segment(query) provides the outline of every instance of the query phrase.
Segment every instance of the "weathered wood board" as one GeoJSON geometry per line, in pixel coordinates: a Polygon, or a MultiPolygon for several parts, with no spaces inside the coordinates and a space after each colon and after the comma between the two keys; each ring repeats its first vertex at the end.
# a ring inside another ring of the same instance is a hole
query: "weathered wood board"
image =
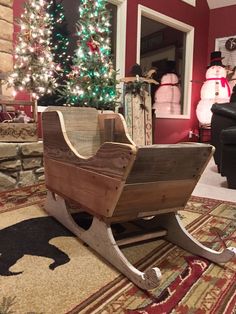
{"type": "Polygon", "coordinates": [[[127,125],[128,131],[133,140],[138,146],[147,145],[151,145],[153,142],[152,137],[153,139],[152,130],[152,113],[151,96],[147,93],[145,93],[144,103],[139,95],[136,96],[129,93],[125,96],[124,112],[125,118],[127,125]]]}

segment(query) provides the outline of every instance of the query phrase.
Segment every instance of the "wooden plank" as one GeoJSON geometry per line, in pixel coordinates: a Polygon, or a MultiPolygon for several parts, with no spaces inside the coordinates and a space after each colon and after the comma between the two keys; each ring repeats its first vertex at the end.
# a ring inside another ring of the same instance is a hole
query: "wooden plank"
{"type": "Polygon", "coordinates": [[[140,218],[144,218],[152,216],[160,215],[178,211],[184,207],[177,206],[179,207],[171,207],[167,208],[159,209],[148,211],[141,211],[139,212],[130,210],[127,214],[127,212],[121,213],[120,212],[118,216],[108,217],[103,217],[103,220],[107,223],[123,223],[129,221],[135,220],[140,218]]]}
{"type": "Polygon", "coordinates": [[[123,188],[124,182],[120,180],[102,175],[98,173],[86,170],[72,164],[49,159],[46,158],[44,163],[45,171],[45,179],[47,188],[66,198],[73,200],[78,203],[83,207],[90,210],[90,211],[97,216],[102,216],[111,217],[121,192],[123,188]]]}
{"type": "Polygon", "coordinates": [[[115,113],[108,113],[105,111],[98,115],[99,126],[101,134],[102,140],[103,141],[105,141],[104,135],[105,129],[105,120],[108,119],[115,119],[114,128],[114,142],[126,143],[128,144],[135,145],[135,144],[129,135],[126,123],[124,118],[121,114],[115,113]]]}
{"type": "MultiPolygon", "coordinates": [[[[101,138],[98,122],[98,113],[96,109],[92,108],[69,107],[59,106],[55,106],[53,107],[49,107],[43,114],[43,121],[45,120],[45,116],[48,115],[48,111],[58,111],[62,113],[61,120],[63,120],[63,132],[66,133],[69,140],[74,148],[79,151],[80,155],[87,158],[93,155],[98,149],[102,143],[101,138]]],[[[50,119],[46,122],[52,124],[62,123],[62,121],[58,121],[58,119],[52,118],[52,114],[50,119]]]]}
{"type": "MultiPolygon", "coordinates": [[[[74,164],[79,166],[84,169],[92,171],[97,171],[98,173],[117,178],[126,178],[132,166],[135,159],[136,149],[134,146],[126,144],[114,143],[104,143],[98,150],[95,155],[90,158],[87,158],[82,155],[80,150],[77,151],[70,141],[67,135],[63,119],[61,112],[47,112],[43,115],[44,151],[44,159],[50,158],[74,164]]],[[[86,142],[85,147],[88,151],[88,145],[94,144],[86,142]]],[[[80,149],[79,143],[78,145],[78,149],[80,149]]]]}
{"type": "Polygon", "coordinates": [[[145,129],[144,127],[145,137],[145,145],[152,145],[153,143],[153,135],[152,118],[152,102],[151,95],[148,95],[146,92],[145,103],[145,107],[148,109],[144,111],[144,123],[145,129]]]}
{"type": "Polygon", "coordinates": [[[198,179],[207,164],[209,159],[212,155],[213,150],[211,145],[195,143],[190,144],[169,144],[155,145],[139,148],[134,166],[127,179],[127,183],[152,182],[158,181],[177,180],[189,179],[194,178],[198,179]]]}
{"type": "Polygon", "coordinates": [[[141,105],[143,105],[143,101],[144,102],[139,95],[134,96],[133,94],[131,97],[132,115],[132,119],[131,117],[132,123],[132,138],[133,140],[138,146],[145,145],[145,125],[144,114],[144,110],[141,105]]]}
{"type": "Polygon", "coordinates": [[[38,141],[37,128],[37,124],[35,123],[0,123],[0,142],[31,142],[38,141]]]}
{"type": "Polygon", "coordinates": [[[114,212],[114,217],[116,216],[120,217],[125,216],[136,215],[136,217],[140,217],[140,212],[144,217],[146,212],[147,217],[152,212],[165,211],[167,212],[174,211],[184,208],[196,184],[196,179],[190,179],[188,180],[160,181],[156,182],[133,184],[126,184],[121,195],[114,212]]]}
{"type": "Polygon", "coordinates": [[[99,132],[98,121],[98,111],[94,108],[77,107],[57,106],[52,106],[47,108],[48,109],[44,112],[46,113],[49,111],[59,111],[62,113],[65,125],[66,132],[71,131],[92,131],[99,132]]]}
{"type": "Polygon", "coordinates": [[[0,104],[8,105],[13,106],[11,105],[20,106],[33,106],[36,104],[32,101],[16,100],[10,100],[3,98],[5,97],[0,97],[0,104]]]}
{"type": "Polygon", "coordinates": [[[104,120],[104,142],[114,142],[115,134],[114,136],[115,128],[115,119],[113,118],[108,118],[104,120]]]}
{"type": "Polygon", "coordinates": [[[136,236],[126,238],[118,240],[116,242],[118,246],[123,246],[128,244],[140,242],[153,239],[160,237],[166,236],[167,235],[167,231],[165,230],[161,230],[159,231],[153,232],[141,234],[136,236]]]}

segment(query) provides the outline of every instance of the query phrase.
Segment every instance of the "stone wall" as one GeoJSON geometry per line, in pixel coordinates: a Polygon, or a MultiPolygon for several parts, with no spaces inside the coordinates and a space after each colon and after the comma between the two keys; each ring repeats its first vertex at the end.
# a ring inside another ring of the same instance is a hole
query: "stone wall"
{"type": "MultiPolygon", "coordinates": [[[[10,143],[2,142],[0,145],[0,192],[3,191],[22,187],[32,185],[38,182],[44,181],[43,154],[43,147],[42,142],[22,143],[10,143]]],[[[13,34],[14,30],[13,19],[13,0],[0,0],[0,74],[3,74],[2,77],[13,70],[13,34]]],[[[12,90],[3,85],[0,88],[0,93],[4,96],[12,96],[12,90]]]]}
{"type": "MultiPolygon", "coordinates": [[[[0,73],[4,73],[11,72],[13,68],[13,54],[12,56],[13,48],[13,29],[14,31],[13,24],[13,0],[0,0],[0,61],[1,59],[0,66],[0,73]]],[[[11,93],[11,89],[6,89],[6,88],[3,84],[1,92],[4,96],[11,96],[12,92],[11,93]]]]}
{"type": "Polygon", "coordinates": [[[43,148],[42,141],[38,142],[32,143],[0,143],[0,191],[18,188],[23,186],[27,186],[32,185],[38,182],[44,181],[43,154],[43,148]]]}

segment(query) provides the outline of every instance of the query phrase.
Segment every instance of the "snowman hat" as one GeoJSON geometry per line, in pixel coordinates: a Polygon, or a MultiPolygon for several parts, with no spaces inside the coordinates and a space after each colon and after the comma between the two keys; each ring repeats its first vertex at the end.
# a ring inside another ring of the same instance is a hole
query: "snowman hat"
{"type": "Polygon", "coordinates": [[[173,60],[168,60],[165,62],[163,74],[172,73],[176,73],[176,62],[173,60]]]}
{"type": "Polygon", "coordinates": [[[222,59],[224,59],[224,57],[221,57],[221,51],[213,51],[212,53],[211,51],[210,62],[210,66],[209,64],[208,68],[212,66],[216,66],[214,65],[225,67],[222,63],[222,59]]]}

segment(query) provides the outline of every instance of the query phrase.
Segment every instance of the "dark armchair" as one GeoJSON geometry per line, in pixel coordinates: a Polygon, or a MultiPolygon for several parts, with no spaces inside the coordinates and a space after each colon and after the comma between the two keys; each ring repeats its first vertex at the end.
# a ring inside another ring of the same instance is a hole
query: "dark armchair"
{"type": "Polygon", "coordinates": [[[211,122],[211,143],[215,148],[214,159],[219,171],[222,176],[227,176],[228,187],[236,189],[236,102],[230,102],[232,103],[218,104],[213,104],[211,110],[213,114],[211,122]]]}

